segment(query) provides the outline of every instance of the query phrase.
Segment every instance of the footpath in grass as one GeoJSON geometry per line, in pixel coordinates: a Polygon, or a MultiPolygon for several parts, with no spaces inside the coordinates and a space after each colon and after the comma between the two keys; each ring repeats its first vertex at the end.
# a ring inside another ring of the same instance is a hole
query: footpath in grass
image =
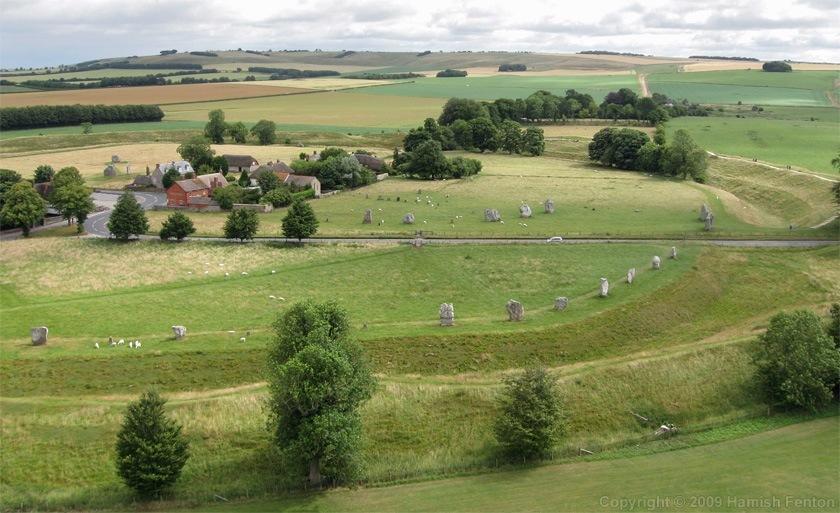
{"type": "Polygon", "coordinates": [[[310,494],[293,499],[222,505],[212,510],[217,511],[457,511],[461,512],[500,511],[625,511],[632,509],[667,511],[836,511],[840,498],[836,480],[840,464],[840,451],[837,441],[840,434],[840,422],[834,417],[799,424],[718,444],[627,459],[545,466],[530,469],[390,487],[310,494]]]}

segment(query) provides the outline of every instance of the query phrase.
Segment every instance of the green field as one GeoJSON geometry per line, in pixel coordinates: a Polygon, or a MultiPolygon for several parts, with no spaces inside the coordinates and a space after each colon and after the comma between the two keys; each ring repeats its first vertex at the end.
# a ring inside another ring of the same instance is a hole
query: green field
{"type": "Polygon", "coordinates": [[[771,73],[745,70],[741,71],[724,71],[680,73],[652,74],[648,76],[651,91],[665,94],[673,99],[684,99],[705,104],[734,104],[738,103],[766,105],[817,106],[831,105],[826,93],[833,90],[837,73],[829,71],[798,71],[790,73],[771,73]]]}
{"type": "Polygon", "coordinates": [[[562,96],[569,89],[575,89],[580,92],[591,94],[596,102],[600,102],[607,93],[623,88],[628,88],[638,92],[638,84],[635,74],[618,75],[550,76],[504,76],[449,78],[423,78],[400,84],[382,86],[366,89],[362,93],[348,92],[348,94],[369,94],[393,96],[405,96],[425,98],[444,98],[457,97],[488,100],[499,98],[524,98],[539,90],[546,90],[562,96]]]}
{"type": "MultiPolygon", "coordinates": [[[[311,202],[320,222],[318,236],[413,236],[418,230],[431,237],[464,237],[635,236],[704,237],[703,224],[697,220],[697,211],[704,202],[711,206],[716,216],[715,236],[773,235],[816,236],[827,235],[806,229],[832,216],[830,183],[808,177],[766,186],[768,190],[783,189],[785,194],[798,195],[806,203],[775,206],[761,203],[742,194],[685,181],[606,169],[588,163],[549,157],[533,158],[519,156],[467,154],[482,160],[485,169],[478,176],[465,180],[423,181],[395,178],[311,202]],[[505,223],[484,222],[485,208],[498,208],[505,223]],[[544,215],[542,205],[546,198],[553,198],[557,210],[554,215],[544,215]],[[524,202],[532,208],[533,218],[519,219],[519,206],[524,202]],[[374,224],[362,224],[363,212],[368,208],[373,210],[374,224]],[[402,224],[403,215],[415,213],[416,224],[402,224]],[[791,232],[788,228],[791,222],[804,229],[791,232]]],[[[189,214],[201,235],[221,235],[227,212],[189,214]]],[[[279,236],[285,209],[260,216],[260,236],[279,236]]],[[[168,212],[149,212],[152,233],[156,233],[168,212]]],[[[712,161],[712,177],[717,166],[725,164],[712,161]]]]}
{"type": "Polygon", "coordinates": [[[831,167],[831,161],[840,150],[840,123],[827,121],[799,121],[774,119],[719,117],[684,117],[673,119],[667,122],[666,127],[669,132],[684,128],[700,146],[717,153],[754,158],[781,166],[790,165],[837,178],[837,172],[831,167]]]}
{"type": "Polygon", "coordinates": [[[392,487],[312,494],[284,501],[263,501],[215,507],[212,511],[413,511],[553,511],[626,511],[630,508],[661,511],[739,511],[750,510],[773,511],[834,511],[840,499],[835,485],[840,458],[836,442],[840,434],[840,424],[835,417],[801,424],[718,444],[616,461],[599,461],[545,466],[540,468],[392,487]],[[814,458],[800,458],[801,454],[811,454],[814,458]]]}

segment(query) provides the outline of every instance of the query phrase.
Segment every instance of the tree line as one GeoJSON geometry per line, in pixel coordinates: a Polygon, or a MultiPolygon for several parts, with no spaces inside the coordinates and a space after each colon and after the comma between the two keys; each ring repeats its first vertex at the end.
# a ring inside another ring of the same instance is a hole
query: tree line
{"type": "Polygon", "coordinates": [[[219,77],[212,79],[206,79],[186,77],[180,82],[173,82],[164,77],[180,76],[198,74],[215,74],[220,72],[216,69],[204,69],[195,71],[180,71],[169,73],[162,73],[137,76],[104,77],[96,78],[62,78],[42,80],[28,80],[17,83],[11,82],[5,85],[17,85],[39,89],[83,89],[117,87],[134,87],[143,86],[168,85],[182,83],[225,82],[232,80],[227,77],[219,77]]]}
{"type": "Polygon", "coordinates": [[[279,68],[254,66],[248,68],[249,72],[270,74],[270,80],[280,80],[302,78],[312,78],[330,76],[340,76],[340,72],[332,70],[304,70],[289,68],[279,68]]]}
{"type": "Polygon", "coordinates": [[[436,77],[440,78],[453,77],[466,77],[468,73],[466,70],[446,69],[436,73],[436,77]]]}
{"type": "Polygon", "coordinates": [[[386,73],[364,72],[362,73],[342,76],[342,78],[351,79],[383,80],[409,79],[414,78],[422,78],[426,75],[411,72],[401,73],[386,73]]]}
{"type": "Polygon", "coordinates": [[[85,123],[101,124],[108,123],[160,121],[164,117],[164,113],[160,107],[156,105],[44,105],[20,107],[6,107],[0,108],[0,130],[8,130],[57,126],[70,126],[85,123]]]}

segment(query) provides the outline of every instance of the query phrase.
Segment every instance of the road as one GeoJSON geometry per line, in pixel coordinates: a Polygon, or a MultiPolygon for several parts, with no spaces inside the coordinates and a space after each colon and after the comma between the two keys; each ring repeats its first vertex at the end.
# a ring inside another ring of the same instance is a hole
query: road
{"type": "MultiPolygon", "coordinates": [[[[84,228],[87,233],[97,237],[110,237],[110,232],[107,227],[108,222],[114,205],[119,197],[123,193],[116,191],[112,192],[93,192],[92,198],[96,206],[106,208],[106,210],[91,215],[84,223],[84,228]]],[[[162,193],[136,192],[134,194],[143,209],[147,210],[151,209],[156,205],[166,205],[166,195],[162,193]]]]}

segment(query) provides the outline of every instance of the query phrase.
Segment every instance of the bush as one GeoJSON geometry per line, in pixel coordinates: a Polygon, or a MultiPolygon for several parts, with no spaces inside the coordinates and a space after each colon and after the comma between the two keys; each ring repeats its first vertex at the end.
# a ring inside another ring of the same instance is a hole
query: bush
{"type": "Polygon", "coordinates": [[[239,203],[240,201],[242,190],[238,185],[230,185],[227,187],[222,187],[214,189],[212,193],[212,199],[218,203],[223,210],[231,210],[234,203],[239,203]]]}
{"type": "Polygon", "coordinates": [[[196,230],[191,219],[181,212],[174,212],[163,222],[159,235],[162,240],[167,240],[171,238],[181,241],[186,237],[193,234],[196,230]]]}
{"type": "Polygon", "coordinates": [[[837,385],[840,374],[840,355],[832,339],[824,331],[819,317],[811,311],[802,310],[778,314],[771,319],[767,331],[759,337],[754,349],[754,359],[757,369],[757,377],[763,391],[772,403],[815,411],[829,403],[832,397],[832,388],[837,385]]]}
{"type": "Polygon", "coordinates": [[[550,451],[563,431],[562,416],[559,397],[556,388],[556,379],[548,374],[545,369],[536,368],[526,370],[517,376],[509,377],[504,380],[505,388],[498,401],[499,414],[494,427],[495,435],[505,454],[515,460],[520,458],[535,459],[543,456],[550,451]]]}
{"type": "Polygon", "coordinates": [[[440,78],[449,77],[466,77],[468,73],[464,70],[449,69],[445,69],[437,73],[436,77],[440,78]]]}
{"type": "Polygon", "coordinates": [[[501,64],[498,68],[498,72],[522,72],[527,70],[527,66],[524,64],[501,64]]]}
{"type": "Polygon", "coordinates": [[[181,433],[181,425],[166,416],[164,408],[165,402],[155,391],[143,393],[139,400],[128,405],[122,426],[117,436],[116,453],[117,472],[126,485],[132,488],[143,497],[148,498],[158,496],[176,482],[189,456],[188,443],[181,433]]]}
{"type": "Polygon", "coordinates": [[[237,239],[241,241],[253,239],[258,230],[259,220],[255,211],[242,209],[244,210],[234,210],[229,214],[224,226],[224,232],[225,238],[232,239],[237,239]]]}
{"type": "Polygon", "coordinates": [[[259,202],[266,204],[270,204],[275,208],[288,206],[292,203],[293,199],[292,195],[286,188],[280,187],[272,190],[262,196],[259,202]]]}
{"type": "Polygon", "coordinates": [[[34,172],[34,183],[44,183],[52,181],[55,174],[53,167],[48,165],[39,165],[34,172]]]}
{"type": "Polygon", "coordinates": [[[478,174],[482,168],[482,164],[479,160],[461,157],[456,157],[449,160],[450,168],[450,174],[452,178],[458,179],[478,174]]]}

